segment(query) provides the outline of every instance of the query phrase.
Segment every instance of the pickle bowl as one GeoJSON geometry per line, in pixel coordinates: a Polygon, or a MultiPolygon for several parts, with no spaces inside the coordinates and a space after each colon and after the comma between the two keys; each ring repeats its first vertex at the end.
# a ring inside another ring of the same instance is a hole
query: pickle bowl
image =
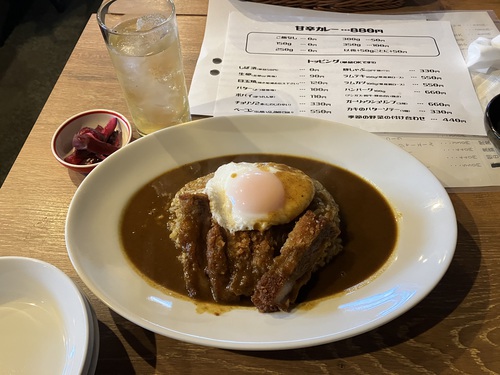
{"type": "Polygon", "coordinates": [[[63,166],[71,170],[84,174],[88,174],[103,160],[112,153],[122,148],[131,142],[133,133],[132,127],[129,120],[123,115],[115,111],[106,109],[93,109],[78,113],[67,119],[59,126],[52,137],[51,146],[52,152],[56,160],[63,166]]]}

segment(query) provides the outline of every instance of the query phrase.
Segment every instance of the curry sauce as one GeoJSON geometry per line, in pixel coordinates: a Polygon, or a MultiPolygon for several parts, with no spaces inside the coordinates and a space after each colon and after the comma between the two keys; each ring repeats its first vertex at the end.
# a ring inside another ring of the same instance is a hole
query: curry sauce
{"type": "Polygon", "coordinates": [[[364,284],[379,272],[390,257],[397,241],[397,228],[396,213],[379,190],[366,180],[342,168],[312,159],[283,155],[259,154],[225,156],[201,161],[182,166],[167,172],[146,184],[129,201],[123,213],[120,231],[124,252],[137,271],[149,282],[155,286],[187,297],[181,263],[177,258],[179,253],[170,239],[167,224],[169,217],[168,209],[171,201],[177,191],[188,182],[216,170],[220,165],[230,162],[277,162],[299,169],[320,182],[332,195],[340,207],[341,227],[341,234],[344,250],[327,265],[315,273],[310,281],[301,291],[299,302],[310,302],[352,289],[364,284]]]}

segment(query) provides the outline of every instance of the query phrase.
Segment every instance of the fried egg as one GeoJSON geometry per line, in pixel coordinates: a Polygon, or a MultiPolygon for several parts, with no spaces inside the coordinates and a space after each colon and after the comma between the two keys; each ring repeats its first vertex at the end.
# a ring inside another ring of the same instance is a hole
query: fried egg
{"type": "Polygon", "coordinates": [[[212,216],[217,223],[231,232],[246,230],[258,230],[263,231],[274,225],[284,224],[290,222],[305,210],[313,198],[315,193],[314,184],[310,177],[300,170],[282,164],[272,163],[250,163],[244,162],[236,163],[233,162],[220,166],[206,185],[204,190],[209,199],[212,216]]]}

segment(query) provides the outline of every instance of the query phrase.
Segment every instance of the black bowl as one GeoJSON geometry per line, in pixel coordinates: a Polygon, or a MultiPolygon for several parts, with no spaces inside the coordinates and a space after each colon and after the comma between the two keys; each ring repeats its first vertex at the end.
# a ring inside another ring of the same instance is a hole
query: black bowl
{"type": "Polygon", "coordinates": [[[494,146],[498,153],[500,153],[500,94],[492,98],[488,104],[486,108],[485,113],[484,122],[487,135],[490,141],[494,146]]]}

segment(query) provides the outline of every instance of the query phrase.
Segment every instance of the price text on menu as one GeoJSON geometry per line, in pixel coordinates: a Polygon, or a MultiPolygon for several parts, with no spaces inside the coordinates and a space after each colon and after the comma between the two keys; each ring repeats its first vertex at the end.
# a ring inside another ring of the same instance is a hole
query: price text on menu
{"type": "Polygon", "coordinates": [[[328,119],[357,126],[369,131],[484,135],[481,108],[460,51],[448,22],[416,21],[351,25],[335,23],[331,25],[309,23],[299,24],[291,22],[273,23],[250,20],[240,15],[230,16],[230,24],[237,23],[238,27],[229,27],[234,32],[228,33],[216,107],[216,115],[239,114],[293,114],[328,119]]]}

